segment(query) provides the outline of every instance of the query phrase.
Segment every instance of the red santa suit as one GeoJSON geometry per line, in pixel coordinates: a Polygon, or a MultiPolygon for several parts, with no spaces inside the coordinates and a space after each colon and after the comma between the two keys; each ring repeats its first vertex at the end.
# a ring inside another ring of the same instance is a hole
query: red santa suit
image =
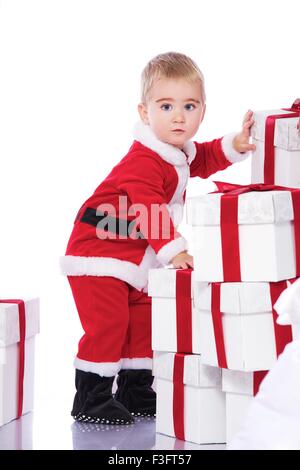
{"type": "Polygon", "coordinates": [[[78,369],[106,376],[114,375],[121,368],[152,368],[151,335],[151,301],[147,294],[148,269],[169,265],[173,257],[188,248],[187,241],[175,230],[182,219],[186,188],[189,176],[205,178],[237,161],[243,160],[247,155],[236,152],[231,145],[234,134],[206,143],[187,142],[182,150],[158,140],[149,126],[139,122],[134,129],[135,140],[127,153],[79,210],[65,255],[61,260],[62,272],[67,275],[85,334],[80,341],[74,367],[78,369]],[[162,217],[157,217],[157,211],[152,211],[153,207],[159,208],[162,217]]]}

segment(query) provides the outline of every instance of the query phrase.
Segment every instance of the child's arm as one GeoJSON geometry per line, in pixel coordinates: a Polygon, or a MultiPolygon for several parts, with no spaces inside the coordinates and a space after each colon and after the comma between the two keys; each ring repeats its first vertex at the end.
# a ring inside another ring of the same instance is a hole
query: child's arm
{"type": "Polygon", "coordinates": [[[253,123],[253,112],[249,110],[244,117],[242,129],[240,133],[230,134],[225,136],[221,139],[216,139],[211,142],[201,143],[195,142],[197,151],[195,159],[192,162],[190,166],[190,176],[194,177],[198,176],[202,178],[206,178],[216,172],[225,169],[233,163],[244,160],[249,156],[248,152],[255,149],[255,145],[249,143],[250,135],[250,129],[253,123]]]}
{"type": "Polygon", "coordinates": [[[164,265],[169,264],[175,256],[187,250],[187,242],[176,229],[170,216],[167,205],[166,197],[164,189],[164,174],[161,165],[156,159],[151,156],[137,153],[135,157],[126,163],[126,166],[118,178],[118,187],[120,191],[128,196],[128,205],[131,205],[131,211],[130,215],[138,216],[140,224],[140,231],[149,244],[153,249],[159,261],[164,265]],[[161,215],[158,215],[159,210],[161,215]]]}

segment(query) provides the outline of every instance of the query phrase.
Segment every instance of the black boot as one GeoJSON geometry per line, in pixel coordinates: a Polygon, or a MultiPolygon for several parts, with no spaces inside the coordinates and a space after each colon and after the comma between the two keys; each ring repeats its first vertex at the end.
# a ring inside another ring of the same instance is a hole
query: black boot
{"type": "Polygon", "coordinates": [[[77,391],[74,400],[73,407],[71,414],[76,421],[80,421],[94,423],[119,424],[130,424],[135,421],[127,409],[119,402],[114,399],[112,395],[112,388],[114,377],[103,377],[94,373],[81,371],[76,369],[76,374],[75,383],[77,391]]]}
{"type": "Polygon", "coordinates": [[[155,416],[156,412],[156,393],[151,387],[154,378],[152,375],[151,370],[145,369],[137,370],[128,369],[124,370],[121,370],[117,378],[118,388],[114,398],[121,403],[135,416],[155,416]]]}

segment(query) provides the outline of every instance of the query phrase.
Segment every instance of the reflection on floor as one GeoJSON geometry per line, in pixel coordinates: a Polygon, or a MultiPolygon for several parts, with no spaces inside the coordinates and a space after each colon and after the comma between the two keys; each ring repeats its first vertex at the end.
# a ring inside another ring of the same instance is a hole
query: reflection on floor
{"type": "Polygon", "coordinates": [[[122,426],[108,425],[101,425],[76,422],[72,423],[73,447],[76,450],[99,449],[106,450],[110,449],[125,450],[141,450],[154,448],[155,444],[155,418],[136,418],[134,424],[122,426]]]}
{"type": "Polygon", "coordinates": [[[20,419],[12,421],[4,426],[0,427],[0,450],[33,450],[33,431],[32,433],[33,425],[33,413],[29,413],[24,415],[20,419]]]}
{"type": "MultiPolygon", "coordinates": [[[[199,445],[175,439],[171,437],[155,433],[155,418],[136,418],[134,424],[122,426],[102,425],[76,422],[72,422],[70,426],[66,424],[64,432],[60,436],[60,449],[68,449],[71,435],[74,450],[145,450],[149,449],[168,450],[189,450],[196,449],[201,450],[212,449],[216,450],[225,449],[225,445],[199,445]],[[62,436],[65,436],[65,441],[61,442],[62,436]]],[[[0,450],[26,450],[46,448],[56,450],[55,444],[51,445],[51,432],[49,436],[49,427],[52,427],[50,420],[45,420],[43,428],[41,420],[36,420],[32,413],[29,413],[18,420],[13,421],[4,426],[0,427],[0,450]],[[33,433],[33,428],[38,422],[38,433],[33,433]],[[43,440],[47,442],[47,446],[40,445],[43,440]]]]}

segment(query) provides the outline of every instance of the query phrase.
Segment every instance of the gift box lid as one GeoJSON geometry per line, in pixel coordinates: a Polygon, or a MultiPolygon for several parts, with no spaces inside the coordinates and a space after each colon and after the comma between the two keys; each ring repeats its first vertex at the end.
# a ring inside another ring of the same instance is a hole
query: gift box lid
{"type": "Polygon", "coordinates": [[[230,370],[226,369],[222,369],[222,391],[229,393],[239,393],[253,395],[253,372],[237,371],[230,370]]]}
{"type": "MultiPolygon", "coordinates": [[[[19,312],[17,304],[9,303],[0,303],[0,347],[5,347],[20,341],[19,320],[19,312]]],[[[34,298],[25,300],[25,308],[26,330],[26,338],[32,337],[39,332],[39,298],[34,298]]]]}
{"type": "Polygon", "coordinates": [[[255,372],[237,371],[226,369],[222,369],[222,391],[228,393],[244,394],[254,396],[255,382],[256,381],[260,384],[266,373],[263,371],[255,372]],[[254,374],[258,374],[257,378],[254,374]]]}
{"type": "MultiPolygon", "coordinates": [[[[187,385],[198,387],[221,387],[221,369],[219,368],[202,364],[200,355],[192,354],[194,355],[186,355],[184,359],[184,372],[183,383],[187,385]]],[[[175,354],[173,353],[155,351],[153,358],[153,375],[158,378],[173,381],[173,371],[175,354]]]]}
{"type": "MultiPolygon", "coordinates": [[[[148,295],[154,297],[176,298],[176,273],[180,269],[168,268],[157,268],[149,270],[148,285],[148,295]]],[[[192,299],[193,297],[193,279],[194,273],[191,269],[191,292],[185,294],[192,299]]]]}
{"type": "MultiPolygon", "coordinates": [[[[295,117],[291,118],[284,118],[282,119],[278,118],[275,123],[274,142],[275,147],[281,148],[290,151],[295,151],[300,150],[300,136],[297,128],[297,124],[299,119],[300,118],[295,117]]],[[[286,114],[291,114],[291,112],[280,109],[276,109],[274,110],[270,110],[256,111],[253,117],[254,123],[251,129],[251,136],[257,140],[264,142],[265,140],[265,128],[266,118],[271,115],[286,114]]]]}
{"type": "MultiPolygon", "coordinates": [[[[241,282],[229,283],[221,283],[220,296],[220,309],[222,313],[234,314],[238,315],[245,314],[252,314],[272,312],[272,303],[270,293],[270,285],[266,282],[241,282]]],[[[199,282],[194,282],[194,305],[198,310],[210,312],[211,310],[211,303],[212,287],[211,283],[199,282]]]]}
{"type": "MultiPolygon", "coordinates": [[[[290,221],[294,219],[294,213],[292,199],[290,191],[285,191],[276,190],[272,191],[254,191],[238,195],[238,222],[240,225],[245,224],[265,224],[290,221]]],[[[187,209],[186,211],[187,223],[193,226],[213,226],[220,225],[221,213],[221,199],[222,193],[212,193],[207,195],[192,197],[187,199],[187,209]]]]}

